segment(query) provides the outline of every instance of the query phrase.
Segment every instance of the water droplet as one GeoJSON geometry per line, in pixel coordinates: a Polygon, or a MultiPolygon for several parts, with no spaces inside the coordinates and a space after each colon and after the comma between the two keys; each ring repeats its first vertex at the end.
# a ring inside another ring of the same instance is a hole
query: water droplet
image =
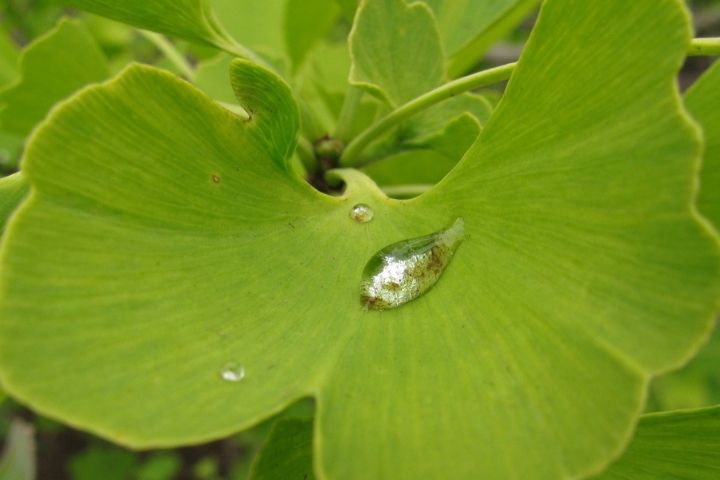
{"type": "Polygon", "coordinates": [[[225,365],[220,372],[220,375],[223,380],[231,382],[238,382],[244,379],[246,374],[244,366],[233,362],[225,365]]]}
{"type": "Polygon", "coordinates": [[[389,245],[373,255],[366,265],[362,275],[361,290],[361,302],[366,308],[374,310],[384,310],[396,308],[421,296],[433,287],[449,263],[464,237],[464,221],[458,218],[453,225],[448,229],[425,236],[406,240],[389,245]]]}
{"type": "Polygon", "coordinates": [[[350,217],[355,221],[359,223],[366,223],[371,221],[374,217],[374,212],[371,207],[365,204],[361,203],[353,206],[350,213],[350,217]]]}

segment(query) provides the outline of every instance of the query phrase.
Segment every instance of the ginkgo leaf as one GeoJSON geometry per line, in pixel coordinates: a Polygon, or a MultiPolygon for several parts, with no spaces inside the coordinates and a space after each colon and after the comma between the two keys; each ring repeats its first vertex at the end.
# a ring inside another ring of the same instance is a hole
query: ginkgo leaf
{"type": "MultiPolygon", "coordinates": [[[[398,106],[438,86],[445,78],[445,62],[440,39],[432,12],[428,6],[419,2],[409,4],[402,0],[369,0],[361,3],[350,39],[351,62],[350,83],[365,89],[393,106],[398,106]]],[[[474,115],[483,123],[491,112],[490,104],[477,95],[463,94],[445,101],[410,119],[401,126],[397,136],[399,144],[416,142],[425,137],[436,135],[458,116],[466,112],[474,115]]],[[[395,145],[391,149],[396,149],[402,145],[395,145]]]]}
{"type": "Polygon", "coordinates": [[[7,392],[36,410],[135,448],[195,443],[249,427],[304,396],[316,397],[315,470],[319,479],[576,478],[598,472],[626,446],[643,405],[648,377],[684,363],[708,334],[720,295],[718,242],[691,208],[701,141],[679,103],[675,82],[691,33],[683,6],[676,0],[603,1],[548,0],[503,99],[462,161],[432,190],[411,201],[390,200],[362,173],[350,170],[333,173],[348,185],[341,196],[325,196],[294,175],[288,161],[295,144],[300,115],[288,87],[276,75],[244,61],[232,65],[234,87],[249,118],[237,117],[182,80],[150,67],[132,67],[113,81],[86,89],[54,110],[30,140],[22,169],[33,189],[11,219],[0,252],[0,377],[7,392]],[[394,310],[367,311],[360,300],[362,273],[379,250],[465,223],[465,237],[430,292],[394,310]],[[371,222],[352,214],[361,204],[371,222]]]}
{"type": "Polygon", "coordinates": [[[312,458],[312,419],[304,419],[292,418],[278,420],[273,427],[266,441],[255,460],[250,475],[250,480],[274,480],[278,479],[295,480],[312,480],[316,478],[313,471],[312,458]]]}
{"type": "Polygon", "coordinates": [[[681,369],[653,379],[649,404],[650,410],[657,411],[704,407],[710,405],[720,405],[720,353],[720,328],[716,327],[712,336],[708,342],[690,362],[681,369]]]}
{"type": "Polygon", "coordinates": [[[63,4],[103,16],[141,28],[179,37],[187,40],[204,43],[232,51],[237,47],[236,43],[225,31],[218,21],[212,8],[212,2],[207,0],[60,0],[63,4]]]}
{"type": "MultiPolygon", "coordinates": [[[[642,416],[632,441],[619,460],[612,464],[605,473],[593,478],[597,480],[643,480],[714,480],[720,473],[720,406],[696,410],[665,412],[642,416]]],[[[309,479],[314,477],[311,471],[313,426],[311,419],[293,419],[278,421],[262,449],[255,464],[252,480],[269,479],[309,479]]]]}
{"type": "Polygon", "coordinates": [[[349,41],[352,60],[350,75],[350,83],[362,87],[393,105],[399,105],[432,89],[442,82],[445,76],[444,59],[439,36],[432,13],[428,6],[419,2],[408,4],[403,0],[369,0],[363,2],[359,8],[349,41]]]}
{"type": "Polygon", "coordinates": [[[282,20],[287,0],[212,0],[213,7],[231,35],[250,48],[261,53],[279,56],[283,56],[284,48],[284,41],[282,29],[282,20]]]}
{"type": "Polygon", "coordinates": [[[17,61],[18,55],[17,48],[4,30],[5,29],[0,29],[0,89],[12,81],[17,73],[17,61]]]}
{"type": "Polygon", "coordinates": [[[538,0],[496,0],[492,1],[478,0],[422,0],[431,6],[435,14],[445,49],[449,64],[448,68],[451,76],[457,76],[472,67],[480,60],[487,49],[497,40],[509,31],[523,19],[539,2],[538,0]]]}
{"type": "Polygon", "coordinates": [[[716,61],[700,78],[685,95],[685,104],[692,115],[699,123],[703,130],[705,143],[705,148],[700,179],[701,183],[698,199],[698,207],[703,215],[707,217],[714,224],[716,228],[720,228],[720,117],[718,113],[720,109],[720,62],[716,61]]]}
{"type": "Polygon", "coordinates": [[[714,480],[720,476],[720,406],[695,410],[666,412],[645,415],[641,418],[635,436],[627,449],[619,460],[610,466],[608,470],[595,479],[601,480],[714,480]]]}
{"type": "Polygon", "coordinates": [[[18,173],[7,177],[0,178],[0,235],[4,229],[5,224],[12,213],[17,207],[26,195],[28,190],[27,182],[21,174],[18,173]]]}
{"type": "Polygon", "coordinates": [[[38,39],[23,51],[20,61],[20,76],[17,81],[0,91],[0,124],[3,130],[19,136],[26,136],[39,121],[43,119],[53,105],[88,84],[104,80],[111,75],[106,61],[95,41],[84,26],[77,20],[62,20],[57,27],[38,39]]]}
{"type": "Polygon", "coordinates": [[[293,71],[297,71],[304,61],[308,52],[324,37],[334,25],[340,13],[340,9],[335,0],[287,0],[284,16],[285,47],[292,62],[293,71]]]}

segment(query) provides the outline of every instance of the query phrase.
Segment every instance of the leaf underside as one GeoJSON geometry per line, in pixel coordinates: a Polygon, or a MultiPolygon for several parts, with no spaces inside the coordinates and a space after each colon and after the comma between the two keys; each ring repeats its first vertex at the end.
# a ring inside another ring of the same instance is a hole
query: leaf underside
{"type": "Polygon", "coordinates": [[[719,294],[717,242],[690,208],[700,147],[697,133],[681,110],[674,82],[690,36],[687,17],[677,0],[580,2],[548,0],[504,97],[471,150],[438,186],[412,201],[386,199],[371,183],[353,179],[342,197],[320,195],[290,172],[288,162],[298,126],[298,110],[282,80],[244,61],[233,64],[234,86],[251,120],[236,117],[181,80],[149,67],[132,67],[111,82],[85,90],[51,114],[29,144],[24,169],[33,191],[8,226],[0,257],[0,374],[6,390],[41,412],[134,447],[166,446],[199,442],[248,427],[303,396],[316,396],[315,469],[320,478],[346,479],[489,478],[569,478],[597,472],[625,446],[643,404],[648,376],[681,364],[708,332],[719,294]],[[442,229],[458,218],[465,220],[467,236],[437,285],[428,294],[394,311],[366,312],[359,303],[359,277],[368,258],[384,246],[442,229]],[[373,222],[358,225],[348,215],[355,203],[365,203],[376,211],[373,222]],[[244,380],[224,382],[219,371],[230,362],[244,366],[244,380]]]}

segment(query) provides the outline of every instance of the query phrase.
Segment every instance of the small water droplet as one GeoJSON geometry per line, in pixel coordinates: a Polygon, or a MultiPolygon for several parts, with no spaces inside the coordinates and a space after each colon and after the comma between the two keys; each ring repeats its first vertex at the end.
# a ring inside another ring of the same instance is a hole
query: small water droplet
{"type": "Polygon", "coordinates": [[[353,206],[350,213],[350,217],[355,221],[359,223],[366,223],[371,221],[374,217],[374,212],[371,207],[366,204],[361,203],[353,206]]]}
{"type": "Polygon", "coordinates": [[[238,382],[244,379],[246,374],[244,366],[233,362],[227,364],[221,369],[220,374],[221,378],[226,381],[233,382],[238,382]]]}
{"type": "Polygon", "coordinates": [[[396,308],[421,296],[434,286],[449,263],[464,237],[464,221],[458,218],[453,225],[448,229],[428,235],[406,240],[392,244],[378,251],[367,263],[363,272],[361,284],[361,302],[366,308],[374,310],[384,310],[396,308]]]}

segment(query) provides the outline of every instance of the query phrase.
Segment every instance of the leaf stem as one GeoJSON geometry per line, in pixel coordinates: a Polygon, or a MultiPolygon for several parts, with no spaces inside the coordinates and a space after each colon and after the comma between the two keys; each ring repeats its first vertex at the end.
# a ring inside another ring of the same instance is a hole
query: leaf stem
{"type": "Polygon", "coordinates": [[[688,56],[705,56],[720,55],[720,37],[715,37],[713,38],[696,38],[692,40],[690,47],[688,51],[688,56]]]}
{"type": "Polygon", "coordinates": [[[442,101],[470,90],[502,81],[509,78],[517,63],[511,63],[472,74],[447,83],[418,97],[399,107],[364,131],[349,143],[340,160],[341,166],[355,166],[359,164],[359,156],[365,148],[376,139],[389,131],[396,125],[419,112],[442,101]]]}
{"type": "MultiPolygon", "coordinates": [[[[445,84],[418,97],[397,108],[362,132],[347,145],[340,160],[340,166],[358,166],[361,162],[359,156],[368,145],[400,123],[415,114],[446,99],[473,89],[499,82],[509,78],[518,62],[514,62],[465,76],[445,84]]],[[[720,38],[699,38],[693,39],[688,51],[688,56],[720,55],[720,38]]]]}
{"type": "Polygon", "coordinates": [[[194,82],[195,76],[195,72],[193,68],[187,60],[165,36],[157,33],[144,30],[140,30],[140,33],[158,49],[179,71],[181,74],[189,80],[194,82]]]}
{"type": "Polygon", "coordinates": [[[352,134],[352,129],[359,105],[363,94],[363,90],[356,86],[350,85],[347,92],[341,109],[335,134],[335,138],[340,140],[347,141],[352,134]]]}
{"type": "Polygon", "coordinates": [[[313,147],[309,140],[302,136],[298,138],[297,148],[297,152],[300,159],[308,172],[311,172],[317,169],[318,165],[317,159],[316,159],[313,147]]]}

